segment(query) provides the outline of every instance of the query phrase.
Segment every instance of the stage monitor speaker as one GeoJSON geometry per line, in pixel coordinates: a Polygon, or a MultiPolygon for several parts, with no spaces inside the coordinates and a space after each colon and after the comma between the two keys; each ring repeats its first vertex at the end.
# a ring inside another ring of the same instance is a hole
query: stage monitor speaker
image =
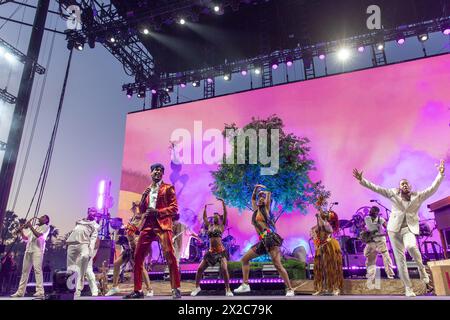
{"type": "Polygon", "coordinates": [[[103,260],[104,261],[106,261],[108,265],[113,264],[114,260],[114,252],[115,248],[114,241],[112,240],[108,240],[104,239],[106,240],[100,240],[100,244],[96,255],[94,261],[94,269],[100,270],[98,269],[102,267],[103,260]]]}

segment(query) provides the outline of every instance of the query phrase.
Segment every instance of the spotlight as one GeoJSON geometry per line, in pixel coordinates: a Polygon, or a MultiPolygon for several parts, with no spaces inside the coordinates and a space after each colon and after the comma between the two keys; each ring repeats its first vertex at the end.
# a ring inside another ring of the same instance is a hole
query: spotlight
{"type": "Polygon", "coordinates": [[[179,20],[179,24],[184,25],[186,22],[186,20],[182,18],[179,20]]]}
{"type": "Polygon", "coordinates": [[[82,43],[78,43],[76,48],[78,49],[76,50],[82,51],[84,48],[84,44],[82,43]]]}
{"type": "Polygon", "coordinates": [[[115,43],[116,41],[116,40],[112,35],[109,39],[109,40],[111,43],[115,43]]]}
{"type": "Polygon", "coordinates": [[[347,48],[340,48],[337,53],[338,58],[342,61],[348,60],[350,58],[351,54],[350,50],[347,48]]]}
{"type": "Polygon", "coordinates": [[[241,72],[242,76],[246,76],[248,73],[247,69],[242,69],[241,72]]]}
{"type": "Polygon", "coordinates": [[[209,78],[211,77],[207,78],[207,82],[209,83],[213,83],[214,82],[213,78],[209,78]]]}
{"type": "Polygon", "coordinates": [[[423,42],[427,41],[429,37],[427,33],[422,33],[424,34],[420,34],[418,37],[419,41],[423,42]]]}
{"type": "Polygon", "coordinates": [[[320,54],[319,57],[320,60],[324,60],[326,56],[324,55],[326,54],[320,54]]]}
{"type": "Polygon", "coordinates": [[[195,80],[195,82],[194,80],[192,84],[193,86],[194,87],[199,87],[200,85],[200,81],[199,80],[195,80]]]}
{"type": "Polygon", "coordinates": [[[289,67],[293,66],[293,58],[289,56],[286,58],[286,63],[287,67],[289,67]]]}
{"type": "Polygon", "coordinates": [[[187,87],[186,86],[186,84],[187,83],[184,82],[180,83],[180,87],[183,88],[187,87]]]}
{"type": "Polygon", "coordinates": [[[448,25],[446,28],[445,26],[442,30],[443,34],[446,35],[450,35],[450,28],[448,25]]]}
{"type": "Polygon", "coordinates": [[[385,50],[384,49],[384,43],[380,43],[382,42],[378,43],[377,42],[376,46],[379,51],[385,50]]]}
{"type": "Polygon", "coordinates": [[[139,87],[139,89],[137,95],[138,98],[145,98],[146,96],[146,87],[144,86],[143,86],[139,87]]]}
{"type": "Polygon", "coordinates": [[[165,87],[165,91],[169,93],[169,92],[173,92],[174,91],[174,87],[173,84],[167,84],[166,89],[165,87]]]}
{"type": "Polygon", "coordinates": [[[230,81],[231,79],[231,73],[226,73],[225,75],[224,73],[223,79],[226,81],[230,81]]]}
{"type": "Polygon", "coordinates": [[[260,75],[261,73],[261,69],[258,67],[254,69],[254,73],[257,75],[260,75]]]}
{"type": "Polygon", "coordinates": [[[133,94],[133,90],[130,88],[128,89],[127,90],[127,96],[130,100],[131,99],[133,94]]]}
{"type": "Polygon", "coordinates": [[[157,94],[157,90],[155,89],[151,89],[151,93],[154,95],[157,94]]]}
{"type": "Polygon", "coordinates": [[[214,9],[214,13],[215,11],[216,13],[220,11],[220,7],[221,6],[215,5],[213,9],[214,9]]]}
{"type": "Polygon", "coordinates": [[[272,69],[274,70],[278,69],[278,61],[276,60],[272,60],[271,65],[272,69]]]}
{"type": "Polygon", "coordinates": [[[397,39],[397,43],[400,45],[403,45],[405,42],[405,38],[402,37],[397,39]]]}
{"type": "Polygon", "coordinates": [[[142,34],[148,35],[150,33],[149,29],[145,28],[144,28],[142,32],[144,33],[142,34]]]}
{"type": "Polygon", "coordinates": [[[365,51],[365,47],[364,46],[360,46],[359,48],[358,46],[358,52],[362,53],[363,52],[365,51]]]}
{"type": "Polygon", "coordinates": [[[11,64],[16,62],[16,57],[12,54],[8,52],[6,52],[4,53],[4,57],[10,64],[11,62],[11,64]]]}

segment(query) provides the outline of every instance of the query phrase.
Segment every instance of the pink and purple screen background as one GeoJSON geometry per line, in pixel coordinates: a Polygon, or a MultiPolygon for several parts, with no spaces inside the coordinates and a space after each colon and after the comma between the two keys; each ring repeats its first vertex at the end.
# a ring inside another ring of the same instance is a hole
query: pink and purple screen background
{"type": "MultiPolygon", "coordinates": [[[[131,201],[140,199],[140,194],[149,183],[149,165],[155,162],[162,162],[166,167],[164,182],[175,181],[181,219],[196,231],[200,228],[200,218],[204,204],[213,203],[210,214],[221,208],[210,191],[211,173],[218,166],[202,164],[181,165],[181,171],[173,171],[170,164],[169,140],[172,132],[179,127],[189,130],[193,136],[193,121],[202,121],[204,130],[211,128],[223,129],[225,124],[236,123],[239,128],[250,122],[252,117],[266,118],[275,114],[283,119],[286,133],[291,132],[298,136],[307,136],[310,140],[311,154],[317,169],[310,177],[315,180],[322,180],[326,188],[332,192],[331,200],[340,202],[335,209],[341,219],[350,219],[358,208],[371,205],[369,199],[377,199],[390,208],[390,203],[378,195],[360,186],[352,176],[352,168],[360,168],[369,180],[386,187],[397,187],[399,179],[408,178],[416,189],[423,189],[429,186],[437,174],[435,166],[441,158],[450,161],[450,54],[436,57],[378,68],[236,94],[165,108],[130,114],[127,119],[119,208],[119,217],[128,218],[131,201]]],[[[277,230],[285,240],[284,247],[290,251],[299,245],[305,246],[308,251],[309,230],[315,223],[314,208],[310,207],[306,215],[294,211],[281,217],[277,224],[277,230]]],[[[250,222],[251,212],[228,208],[230,232],[237,240],[241,252],[258,240],[250,222]]],[[[421,220],[435,217],[425,205],[450,195],[450,182],[447,176],[437,193],[427,200],[420,211],[421,220]]],[[[433,238],[439,239],[436,231],[433,238]]]]}

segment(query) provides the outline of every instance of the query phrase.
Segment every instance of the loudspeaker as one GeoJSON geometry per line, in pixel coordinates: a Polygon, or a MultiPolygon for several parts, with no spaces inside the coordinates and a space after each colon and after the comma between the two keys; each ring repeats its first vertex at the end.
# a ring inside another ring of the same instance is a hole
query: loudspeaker
{"type": "Polygon", "coordinates": [[[106,261],[108,265],[113,264],[114,260],[114,257],[115,245],[113,240],[108,240],[104,239],[106,240],[100,240],[100,244],[96,255],[94,259],[94,269],[98,269],[102,267],[103,260],[104,261],[106,261]]]}

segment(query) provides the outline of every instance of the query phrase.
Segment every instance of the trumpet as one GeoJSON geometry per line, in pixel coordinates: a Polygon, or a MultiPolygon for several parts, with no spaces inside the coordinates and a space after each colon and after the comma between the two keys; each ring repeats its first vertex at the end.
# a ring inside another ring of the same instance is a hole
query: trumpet
{"type": "Polygon", "coordinates": [[[32,221],[36,219],[40,219],[36,217],[34,217],[32,218],[25,223],[21,225],[16,229],[12,231],[13,236],[18,236],[23,229],[28,228],[28,225],[31,224],[32,221]]]}

